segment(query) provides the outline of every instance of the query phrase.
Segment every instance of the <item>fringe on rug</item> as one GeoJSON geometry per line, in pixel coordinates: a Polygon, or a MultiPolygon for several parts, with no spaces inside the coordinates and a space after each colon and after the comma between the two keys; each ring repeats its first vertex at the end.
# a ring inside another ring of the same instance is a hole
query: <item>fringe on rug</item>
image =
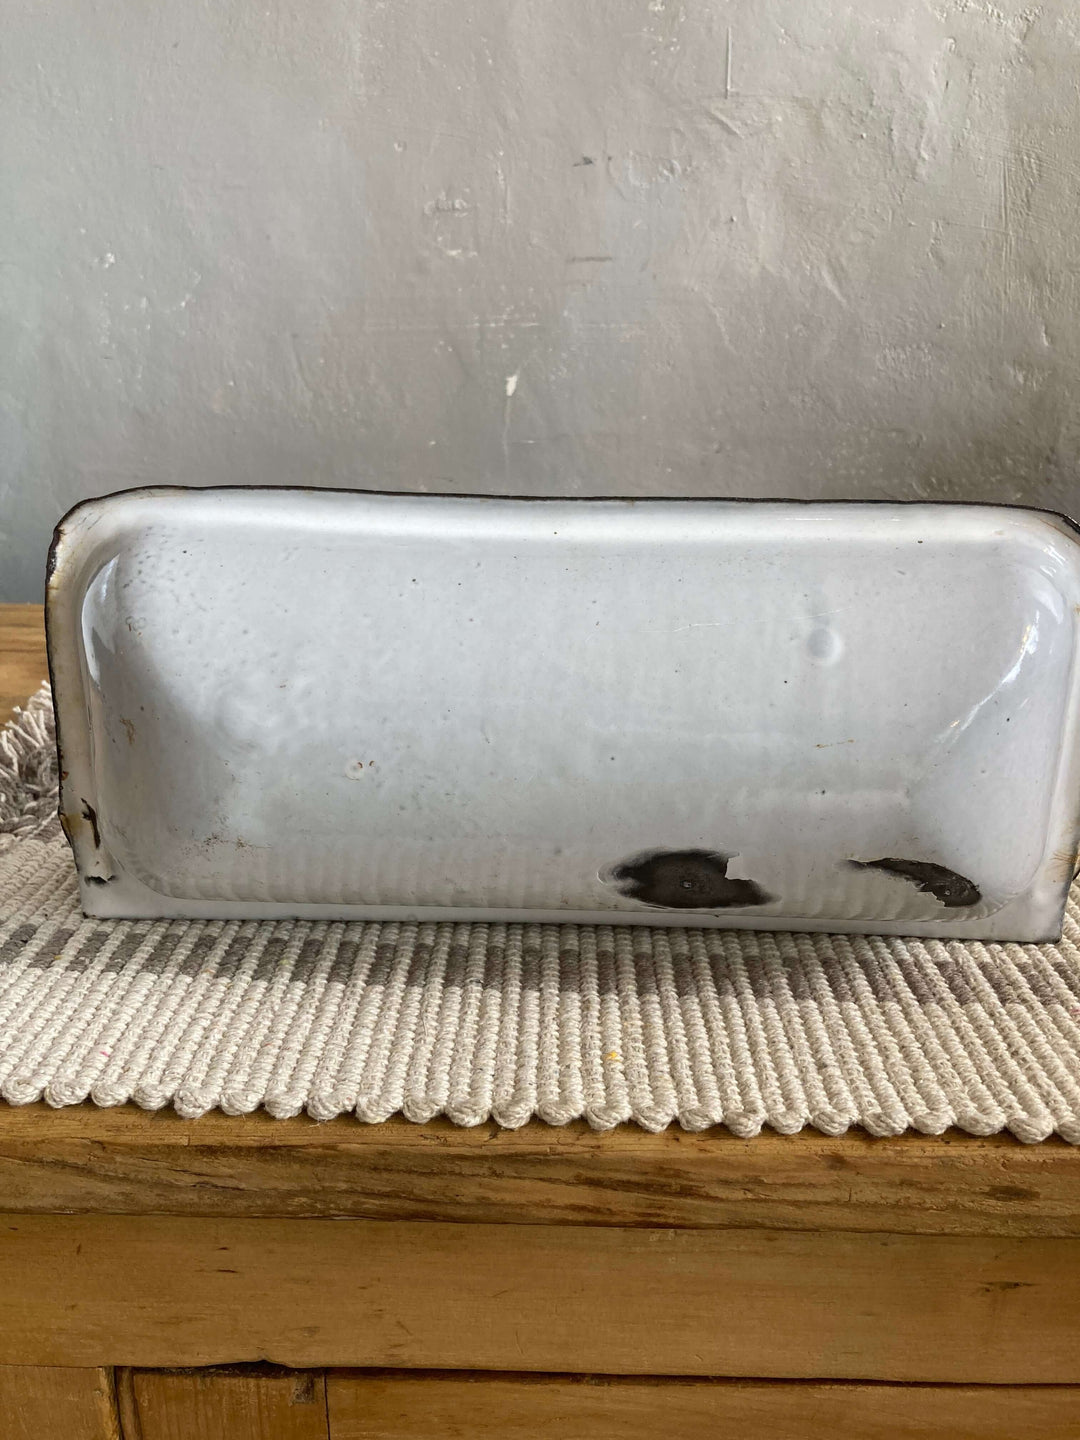
{"type": "Polygon", "coordinates": [[[0,730],[0,854],[20,839],[32,838],[47,833],[57,825],[58,775],[54,736],[54,719],[50,686],[45,683],[24,707],[17,707],[10,722],[0,730]]]}

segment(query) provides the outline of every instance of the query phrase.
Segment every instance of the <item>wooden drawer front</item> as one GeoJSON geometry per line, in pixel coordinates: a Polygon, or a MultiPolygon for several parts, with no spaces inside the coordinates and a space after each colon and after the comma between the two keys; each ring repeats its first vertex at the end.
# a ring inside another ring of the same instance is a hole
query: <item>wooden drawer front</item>
{"type": "Polygon", "coordinates": [[[116,1440],[119,1434],[113,1372],[106,1368],[15,1366],[0,1366],[0,1435],[5,1440],[116,1440]]]}
{"type": "Polygon", "coordinates": [[[694,1440],[891,1440],[1064,1440],[1080,1431],[1080,1388],[1055,1386],[1001,1387],[875,1385],[540,1376],[363,1374],[339,1372],[326,1376],[330,1440],[502,1440],[694,1440]]]}
{"type": "Polygon", "coordinates": [[[1065,1440],[1077,1434],[1080,1388],[1061,1386],[928,1386],[428,1372],[289,1370],[260,1366],[178,1371],[0,1367],[0,1434],[7,1440],[536,1440],[699,1440],[703,1436],[735,1440],[990,1440],[1065,1440]]]}
{"type": "Polygon", "coordinates": [[[183,1217],[6,1215],[0,1225],[0,1363],[158,1367],[265,1360],[299,1368],[332,1366],[517,1371],[978,1384],[1080,1384],[1080,1240],[728,1230],[668,1230],[376,1221],[193,1219],[183,1217]]]}
{"type": "Polygon", "coordinates": [[[209,1370],[120,1372],[118,1386],[123,1422],[122,1440],[328,1440],[325,1381],[322,1371],[287,1371],[276,1367],[258,1366],[209,1370]]]}

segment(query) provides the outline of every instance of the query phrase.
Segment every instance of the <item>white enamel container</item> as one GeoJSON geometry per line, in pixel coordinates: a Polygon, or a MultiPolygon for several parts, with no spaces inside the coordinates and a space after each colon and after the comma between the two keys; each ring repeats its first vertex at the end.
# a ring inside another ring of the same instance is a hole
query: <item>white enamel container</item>
{"type": "Polygon", "coordinates": [[[76,856],[85,910],[95,915],[533,920],[694,925],[1039,940],[1057,937],[1078,847],[1080,550],[1073,526],[1054,515],[1001,507],[720,501],[514,500],[269,489],[133,491],[80,505],[57,528],[48,598],[49,639],[63,770],[61,813],[76,856]]]}

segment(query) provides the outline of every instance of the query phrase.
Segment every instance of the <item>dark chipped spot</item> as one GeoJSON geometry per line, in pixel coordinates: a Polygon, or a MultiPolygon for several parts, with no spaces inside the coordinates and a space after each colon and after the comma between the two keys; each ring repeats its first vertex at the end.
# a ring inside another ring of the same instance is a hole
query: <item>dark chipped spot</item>
{"type": "Polygon", "coordinates": [[[47,589],[51,587],[58,563],[59,555],[59,548],[62,538],[60,522],[54,528],[46,560],[45,581],[47,589]]]}
{"type": "Polygon", "coordinates": [[[1006,1201],[1027,1201],[1039,1199],[1039,1192],[1033,1189],[1012,1185],[988,1186],[983,1193],[989,1198],[1006,1201]]]}
{"type": "Polygon", "coordinates": [[[293,1383],[293,1394],[292,1403],[296,1405],[308,1405],[316,1403],[315,1375],[310,1373],[294,1376],[293,1383]]]}
{"type": "Polygon", "coordinates": [[[101,844],[101,839],[100,832],[96,810],[84,798],[83,802],[82,815],[89,823],[92,829],[93,839],[95,847],[100,848],[101,844]]]}
{"type": "Polygon", "coordinates": [[[872,868],[896,875],[914,884],[919,891],[932,895],[947,908],[960,908],[976,904],[982,898],[979,888],[970,880],[954,871],[935,863],[891,858],[884,858],[879,860],[866,862],[854,861],[850,862],[859,868],[872,868]]]}
{"type": "Polygon", "coordinates": [[[86,875],[83,877],[87,884],[99,885],[103,886],[109,884],[114,877],[110,876],[106,877],[94,875],[86,875]]]}
{"type": "Polygon", "coordinates": [[[752,880],[727,877],[727,867],[731,857],[722,853],[702,850],[650,851],[617,864],[609,873],[620,893],[648,904],[671,909],[711,909],[762,905],[773,899],[752,880]]]}
{"type": "Polygon", "coordinates": [[[595,161],[593,157],[587,155],[583,155],[580,160],[574,163],[574,168],[594,165],[595,161]]]}

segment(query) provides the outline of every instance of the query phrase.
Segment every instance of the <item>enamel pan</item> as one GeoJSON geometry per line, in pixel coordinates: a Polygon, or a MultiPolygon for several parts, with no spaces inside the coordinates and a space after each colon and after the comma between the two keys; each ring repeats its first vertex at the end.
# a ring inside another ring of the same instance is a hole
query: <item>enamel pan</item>
{"type": "Polygon", "coordinates": [[[641,923],[1038,941],[1058,937],[1078,844],[1080,549],[1071,523],[1046,513],[985,506],[719,501],[524,500],[247,488],[136,490],[79,505],[58,527],[51,559],[47,619],[62,768],[61,817],[75,855],[84,909],[91,915],[641,923]]]}

